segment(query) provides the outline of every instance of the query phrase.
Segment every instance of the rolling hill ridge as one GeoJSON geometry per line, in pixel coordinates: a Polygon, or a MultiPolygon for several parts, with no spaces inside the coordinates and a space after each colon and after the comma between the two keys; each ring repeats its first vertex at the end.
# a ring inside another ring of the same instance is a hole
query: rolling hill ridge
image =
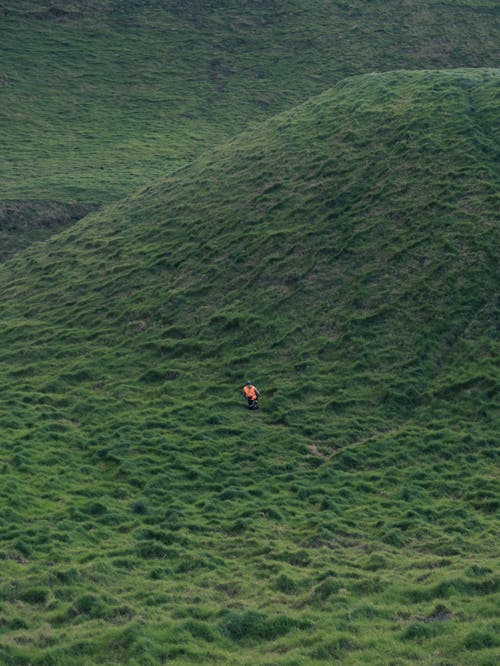
{"type": "Polygon", "coordinates": [[[238,133],[255,120],[260,121],[301,102],[352,75],[386,70],[499,66],[498,13],[494,0],[443,0],[416,6],[411,0],[350,0],[326,3],[319,0],[274,0],[201,2],[197,0],[153,1],[73,0],[69,3],[28,0],[1,0],[0,19],[2,58],[0,73],[0,148],[4,158],[0,167],[0,200],[99,204],[121,198],[148,181],[190,161],[196,155],[238,133]]]}
{"type": "Polygon", "coordinates": [[[495,516],[497,510],[495,393],[497,372],[495,221],[498,209],[498,69],[388,72],[344,79],[332,89],[245,132],[126,198],[88,216],[44,243],[35,243],[0,267],[2,308],[0,357],[3,499],[7,505],[0,524],[5,581],[1,593],[2,659],[12,664],[88,664],[104,658],[111,664],[204,663],[258,664],[365,663],[493,664],[498,643],[494,610],[497,595],[495,516]],[[264,391],[261,411],[246,412],[238,391],[248,377],[264,391]]]}

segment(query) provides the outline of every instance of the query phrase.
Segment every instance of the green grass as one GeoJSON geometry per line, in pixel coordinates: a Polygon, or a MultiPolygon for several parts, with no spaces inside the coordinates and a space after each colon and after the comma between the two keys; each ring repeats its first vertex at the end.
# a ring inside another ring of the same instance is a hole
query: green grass
{"type": "Polygon", "coordinates": [[[348,78],[329,91],[241,135],[127,198],[95,213],[43,243],[35,244],[0,267],[1,328],[0,363],[1,584],[0,591],[0,659],[6,664],[288,664],[494,664],[498,650],[498,570],[495,390],[497,382],[495,220],[498,209],[498,70],[396,72],[348,78]],[[249,414],[238,392],[248,377],[263,390],[262,410],[249,414]]]}
{"type": "Polygon", "coordinates": [[[260,0],[256,2],[181,0],[162,2],[150,0],[138,2],[102,0],[41,3],[37,0],[3,0],[0,9],[0,41],[2,45],[0,80],[0,262],[34,241],[43,240],[87,210],[120,198],[187,163],[197,155],[239,133],[243,129],[308,99],[350,75],[404,68],[498,67],[499,57],[498,39],[499,21],[495,0],[449,0],[416,4],[411,0],[352,0],[326,3],[321,0],[260,0]]]}
{"type": "Polygon", "coordinates": [[[173,2],[93,0],[43,3],[33,0],[2,0],[0,32],[3,53],[0,74],[0,147],[3,158],[0,169],[0,199],[100,202],[113,200],[190,160],[193,156],[239,132],[245,126],[302,102],[350,75],[403,68],[411,69],[497,66],[499,21],[494,0],[469,0],[415,3],[411,0],[350,0],[326,3],[321,0],[266,0],[257,2],[181,0],[173,2]]]}
{"type": "Polygon", "coordinates": [[[0,203],[0,261],[4,261],[12,257],[16,252],[28,247],[31,243],[44,240],[62,228],[80,219],[97,206],[74,203],[53,202],[45,201],[4,201],[0,203]]]}

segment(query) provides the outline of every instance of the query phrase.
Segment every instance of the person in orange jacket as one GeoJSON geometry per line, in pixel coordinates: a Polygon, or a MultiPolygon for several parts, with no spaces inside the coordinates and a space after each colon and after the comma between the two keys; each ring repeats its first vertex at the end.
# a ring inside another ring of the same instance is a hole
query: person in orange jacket
{"type": "Polygon", "coordinates": [[[258,409],[258,400],[261,395],[260,391],[249,381],[245,385],[242,390],[243,396],[247,399],[248,403],[248,409],[258,409]]]}

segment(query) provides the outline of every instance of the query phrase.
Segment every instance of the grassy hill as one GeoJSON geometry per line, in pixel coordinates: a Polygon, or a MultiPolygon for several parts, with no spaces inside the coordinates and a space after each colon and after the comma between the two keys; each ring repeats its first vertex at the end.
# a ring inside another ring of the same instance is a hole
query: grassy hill
{"type": "Polygon", "coordinates": [[[309,98],[349,75],[403,68],[409,69],[499,66],[499,19],[495,0],[446,0],[415,3],[411,0],[348,0],[327,3],[322,0],[223,0],[209,2],[205,0],[73,0],[69,2],[29,0],[2,0],[0,7],[0,37],[2,45],[0,72],[0,200],[44,200],[93,203],[114,200],[185,162],[203,150],[236,134],[248,123],[263,119],[309,98]]]}
{"type": "Polygon", "coordinates": [[[397,69],[493,67],[500,63],[499,42],[500,21],[495,0],[446,0],[415,3],[411,0],[352,0],[333,2],[318,0],[219,0],[215,2],[196,0],[74,0],[68,2],[29,0],[2,0],[0,4],[0,155],[0,261],[75,219],[75,212],[118,199],[155,178],[166,174],[216,144],[224,141],[250,125],[302,102],[349,75],[397,69]]]}
{"type": "Polygon", "coordinates": [[[348,78],[329,91],[242,134],[127,198],[85,218],[45,243],[36,243],[0,267],[1,517],[0,659],[6,664],[330,664],[494,664],[498,653],[497,509],[495,390],[497,385],[495,221],[498,209],[498,69],[455,71],[392,72],[348,78]],[[248,377],[264,391],[261,411],[247,412],[238,391],[248,377]]]}

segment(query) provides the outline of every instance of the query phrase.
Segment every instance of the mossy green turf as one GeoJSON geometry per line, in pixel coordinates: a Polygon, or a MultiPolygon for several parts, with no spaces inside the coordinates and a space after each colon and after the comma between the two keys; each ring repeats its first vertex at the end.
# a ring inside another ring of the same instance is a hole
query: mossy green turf
{"type": "Polygon", "coordinates": [[[1,327],[0,331],[1,535],[0,659],[6,664],[317,664],[494,664],[498,653],[498,570],[495,394],[498,356],[495,301],[498,193],[498,70],[396,72],[350,78],[320,96],[253,129],[127,199],[95,213],[45,243],[37,243],[0,267],[1,327]],[[248,377],[263,390],[262,410],[248,413],[239,392],[248,377]]]}
{"type": "Polygon", "coordinates": [[[215,2],[204,0],[77,0],[43,3],[38,0],[2,0],[0,11],[0,42],[3,48],[0,69],[0,200],[44,199],[92,203],[114,200],[190,159],[195,154],[239,132],[249,122],[261,120],[316,95],[346,76],[377,70],[499,66],[499,19],[495,0],[433,0],[415,5],[414,0],[345,0],[336,3],[319,0],[223,0],[215,2]]]}

